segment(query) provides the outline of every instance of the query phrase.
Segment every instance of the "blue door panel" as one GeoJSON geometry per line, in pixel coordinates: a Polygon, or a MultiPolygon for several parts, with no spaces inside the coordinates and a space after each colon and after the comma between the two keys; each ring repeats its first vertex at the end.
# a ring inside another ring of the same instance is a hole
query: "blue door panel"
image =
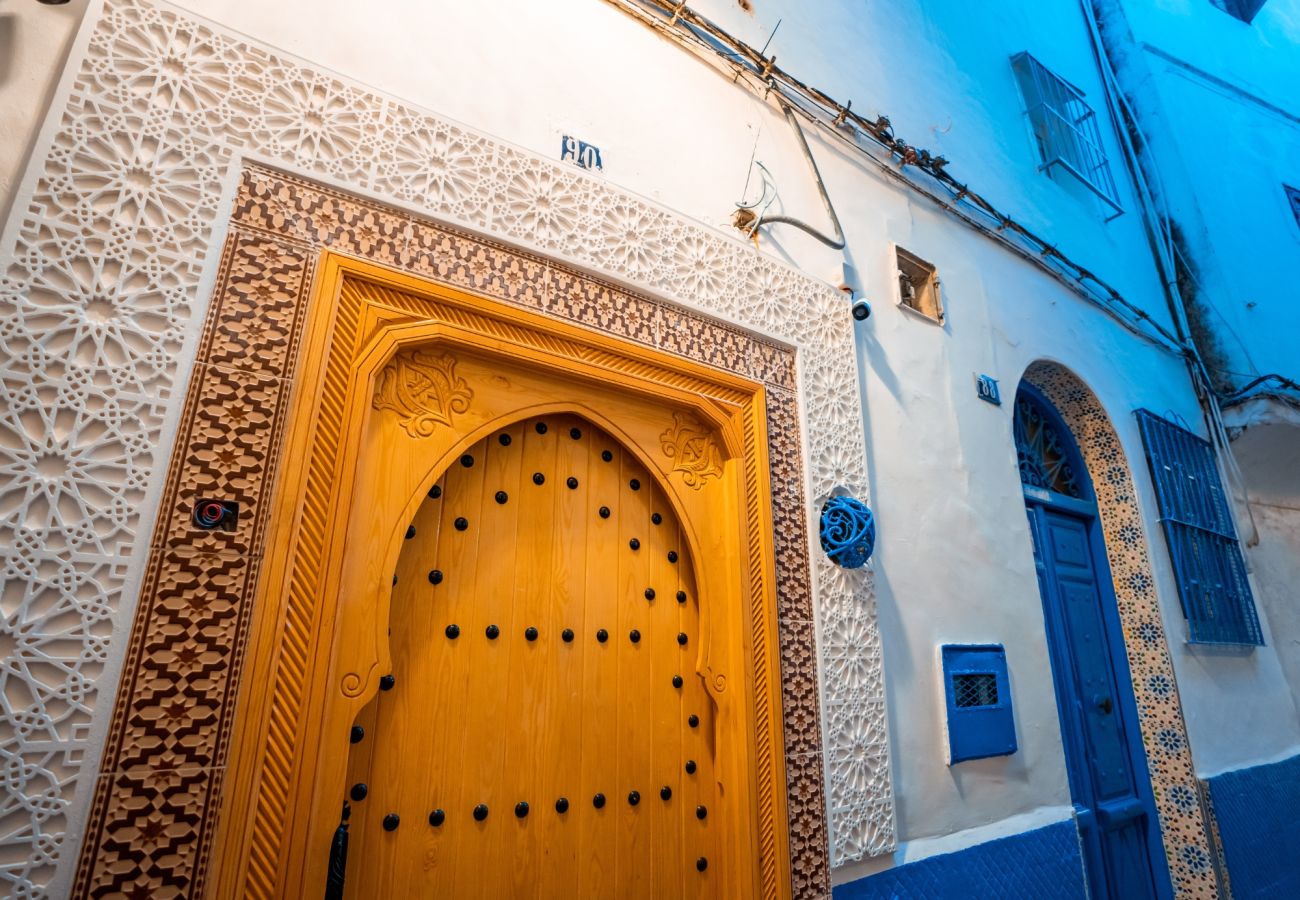
{"type": "Polygon", "coordinates": [[[1028,507],[1070,780],[1093,900],[1155,900],[1171,894],[1151,842],[1155,819],[1140,744],[1125,726],[1124,704],[1133,705],[1122,643],[1105,607],[1114,602],[1099,574],[1095,521],[1072,510],[1068,513],[1027,495],[1028,507]]]}

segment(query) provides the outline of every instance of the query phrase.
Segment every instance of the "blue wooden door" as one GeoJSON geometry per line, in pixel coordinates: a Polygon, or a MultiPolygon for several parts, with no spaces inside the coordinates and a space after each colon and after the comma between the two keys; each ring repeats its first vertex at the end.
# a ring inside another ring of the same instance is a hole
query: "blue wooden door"
{"type": "Polygon", "coordinates": [[[1171,894],[1140,736],[1115,603],[1095,518],[1084,504],[1041,491],[1025,491],[1045,615],[1072,797],[1080,829],[1092,900],[1162,900],[1171,894]]]}

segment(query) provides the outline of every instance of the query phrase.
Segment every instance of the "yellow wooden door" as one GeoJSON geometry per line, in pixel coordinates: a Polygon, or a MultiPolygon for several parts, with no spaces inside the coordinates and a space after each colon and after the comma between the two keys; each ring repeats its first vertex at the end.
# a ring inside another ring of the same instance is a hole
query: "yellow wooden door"
{"type": "Polygon", "coordinates": [[[646,469],[611,437],[574,415],[551,415],[515,423],[476,444],[437,481],[411,521],[393,582],[389,634],[393,672],[352,728],[346,802],[349,839],[344,882],[348,898],[668,898],[713,896],[717,870],[714,706],[696,669],[699,618],[692,567],[677,519],[646,469]]]}

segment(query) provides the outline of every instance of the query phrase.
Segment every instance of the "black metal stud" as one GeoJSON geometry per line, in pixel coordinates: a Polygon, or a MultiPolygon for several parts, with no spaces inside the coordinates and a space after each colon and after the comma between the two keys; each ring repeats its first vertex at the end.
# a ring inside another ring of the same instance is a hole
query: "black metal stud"
{"type": "Polygon", "coordinates": [[[678,553],[675,551],[669,551],[667,554],[667,558],[670,563],[676,563],[678,560],[678,553]]]}
{"type": "Polygon", "coordinates": [[[437,499],[441,497],[442,493],[442,488],[436,484],[429,489],[427,495],[429,499],[437,499]]]}
{"type": "Polygon", "coordinates": [[[400,823],[400,818],[398,814],[394,813],[390,813],[385,815],[382,821],[382,826],[385,831],[391,832],[396,830],[400,823]]]}
{"type": "Polygon", "coordinates": [[[392,689],[395,684],[395,676],[389,673],[388,675],[382,676],[379,682],[380,690],[387,691],[392,689]]]}
{"type": "Polygon", "coordinates": [[[708,867],[708,861],[706,857],[700,856],[696,862],[696,870],[703,873],[708,867]]]}
{"type": "Polygon", "coordinates": [[[601,793],[596,793],[593,798],[593,806],[597,809],[603,808],[606,802],[605,794],[601,793]]]}
{"type": "Polygon", "coordinates": [[[444,575],[442,571],[435,568],[428,573],[428,580],[431,584],[436,585],[440,584],[443,581],[444,575]]]}
{"type": "Polygon", "coordinates": [[[446,626],[445,633],[449,639],[456,639],[460,633],[460,629],[458,625],[453,623],[446,626]]]}
{"type": "Polygon", "coordinates": [[[453,524],[457,531],[465,531],[469,526],[468,520],[464,517],[457,517],[453,524]]]}
{"type": "Polygon", "coordinates": [[[596,637],[599,643],[605,643],[608,639],[608,633],[606,629],[602,628],[596,632],[596,637]]]}
{"type": "Polygon", "coordinates": [[[634,551],[639,550],[640,546],[640,541],[636,538],[632,538],[629,542],[629,547],[634,551]]]}
{"type": "Polygon", "coordinates": [[[395,573],[392,578],[392,585],[395,587],[398,581],[398,577],[395,573]]]}
{"type": "Polygon", "coordinates": [[[641,486],[639,480],[634,478],[630,480],[629,485],[632,490],[635,491],[639,490],[641,486]]]}
{"type": "Polygon", "coordinates": [[[657,512],[652,514],[651,520],[654,525],[660,525],[662,522],[662,516],[657,512]]]}
{"type": "Polygon", "coordinates": [[[563,641],[567,643],[572,642],[574,638],[574,634],[573,630],[569,628],[565,628],[562,632],[561,636],[563,641]]]}
{"type": "Polygon", "coordinates": [[[359,802],[365,799],[368,794],[368,786],[364,783],[355,783],[350,790],[349,795],[353,802],[359,802]]]}
{"type": "Polygon", "coordinates": [[[501,446],[509,446],[512,442],[512,436],[506,433],[500,434],[498,440],[501,446]]]}
{"type": "Polygon", "coordinates": [[[672,679],[672,683],[674,687],[679,689],[683,686],[684,682],[682,676],[678,675],[674,675],[672,679]]]}
{"type": "Polygon", "coordinates": [[[474,807],[473,813],[473,817],[476,821],[483,822],[488,816],[489,810],[487,805],[480,803],[474,807]]]}
{"type": "Polygon", "coordinates": [[[529,626],[524,633],[526,640],[532,642],[536,640],[538,636],[538,631],[536,627],[529,626]]]}
{"type": "Polygon", "coordinates": [[[687,774],[694,774],[697,769],[697,763],[693,760],[687,760],[684,767],[687,774]]]}
{"type": "Polygon", "coordinates": [[[685,591],[681,591],[679,590],[676,594],[676,599],[678,603],[684,604],[687,599],[687,595],[685,591]]]}
{"type": "Polygon", "coordinates": [[[695,812],[698,820],[703,820],[707,817],[708,813],[706,806],[702,805],[698,805],[695,812]]]}
{"type": "Polygon", "coordinates": [[[464,454],[460,459],[460,463],[463,467],[468,468],[474,466],[474,459],[472,455],[468,454],[464,454]]]}
{"type": "Polygon", "coordinates": [[[434,827],[439,827],[445,822],[445,813],[443,809],[437,808],[430,813],[428,819],[430,825],[434,827]]]}
{"type": "Polygon", "coordinates": [[[499,635],[500,631],[497,625],[491,623],[485,630],[486,636],[491,640],[495,640],[499,635]]]}
{"type": "Polygon", "coordinates": [[[515,806],[514,810],[516,817],[521,819],[526,817],[529,812],[529,804],[524,801],[520,801],[515,806]]]}
{"type": "Polygon", "coordinates": [[[572,427],[569,432],[570,436],[574,440],[578,440],[582,437],[582,433],[580,429],[576,427],[572,427]]]}
{"type": "Polygon", "coordinates": [[[653,588],[646,588],[644,592],[644,596],[647,601],[651,601],[655,599],[656,593],[653,588]]]}
{"type": "Polygon", "coordinates": [[[632,806],[637,806],[639,803],[641,798],[638,791],[632,790],[628,795],[628,803],[632,806]]]}
{"type": "Polygon", "coordinates": [[[568,811],[569,806],[569,802],[566,797],[561,797],[556,800],[555,806],[556,812],[562,814],[568,811]]]}
{"type": "Polygon", "coordinates": [[[629,634],[630,641],[635,644],[640,642],[641,638],[641,634],[639,630],[635,629],[632,629],[629,634]]]}
{"type": "Polygon", "coordinates": [[[578,478],[571,476],[567,478],[566,483],[567,487],[572,490],[577,488],[579,484],[578,478]]]}
{"type": "Polygon", "coordinates": [[[662,800],[666,801],[672,798],[672,790],[670,786],[664,785],[660,791],[660,796],[662,800]]]}
{"type": "Polygon", "coordinates": [[[613,457],[612,451],[605,450],[601,452],[601,457],[603,461],[608,462],[612,461],[613,457]]]}
{"type": "Polygon", "coordinates": [[[687,720],[689,727],[694,728],[698,727],[699,723],[699,717],[695,714],[691,714],[687,720]]]}
{"type": "Polygon", "coordinates": [[[508,494],[504,491],[496,491],[494,499],[500,505],[505,505],[508,501],[508,494]]]}
{"type": "Polygon", "coordinates": [[[544,473],[536,472],[532,475],[532,480],[534,484],[539,486],[545,483],[545,478],[544,473]]]}
{"type": "Polygon", "coordinates": [[[349,739],[351,744],[355,744],[364,739],[365,733],[364,728],[358,724],[351,727],[349,739]]]}
{"type": "Polygon", "coordinates": [[[548,426],[543,422],[539,422],[535,424],[535,429],[538,434],[547,434],[548,426]]]}
{"type": "Polygon", "coordinates": [[[408,540],[412,539],[416,533],[416,529],[413,524],[408,526],[408,528],[405,534],[405,539],[408,540]]]}
{"type": "Polygon", "coordinates": [[[688,641],[688,637],[685,632],[680,632],[677,637],[677,641],[680,645],[685,646],[688,641]]]}
{"type": "Polygon", "coordinates": [[[606,519],[610,518],[610,509],[606,506],[602,506],[599,510],[599,514],[601,518],[606,519]]]}

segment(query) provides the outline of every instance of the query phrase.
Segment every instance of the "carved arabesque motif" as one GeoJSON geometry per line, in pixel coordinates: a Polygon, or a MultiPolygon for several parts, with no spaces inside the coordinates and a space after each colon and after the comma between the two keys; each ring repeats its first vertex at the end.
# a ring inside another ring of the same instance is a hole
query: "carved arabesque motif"
{"type": "Polygon", "coordinates": [[[722,455],[710,431],[691,416],[674,412],[672,425],[660,437],[662,453],[672,461],[671,471],[681,474],[685,485],[698,491],[712,478],[720,477],[722,473],[722,455]]]}
{"type": "Polygon", "coordinates": [[[378,410],[390,410],[396,413],[404,430],[412,437],[429,437],[438,425],[451,425],[453,416],[467,411],[474,394],[466,381],[455,374],[456,360],[451,354],[423,349],[400,352],[377,376],[372,406],[378,410]]]}
{"type": "MultiPolygon", "coordinates": [[[[544,251],[756,330],[784,335],[802,349],[798,392],[807,424],[809,496],[796,511],[782,506],[784,485],[773,480],[780,560],[808,562],[807,523],[836,485],[866,497],[865,457],[848,312],[838,292],[746,247],[579,171],[501,144],[174,9],[137,0],[107,0],[87,14],[68,82],[56,97],[0,243],[0,361],[5,399],[0,446],[0,547],[9,656],[0,752],[6,763],[7,830],[0,882],[15,897],[66,891],[71,875],[67,810],[75,789],[96,775],[86,763],[92,717],[102,717],[100,671],[121,653],[110,625],[134,607],[126,587],[138,583],[148,555],[141,518],[154,515],[148,488],[163,476],[163,422],[177,415],[189,379],[206,378],[257,412],[280,387],[294,307],[283,302],[304,280],[300,261],[231,261],[257,270],[236,301],[258,318],[212,336],[211,361],[191,374],[186,355],[198,339],[207,298],[198,294],[204,267],[215,264],[214,226],[221,214],[222,185],[233,159],[245,153],[422,207],[426,213],[544,251]]],[[[575,296],[575,319],[736,371],[792,389],[778,349],[741,350],[753,346],[738,329],[574,280],[573,275],[467,242],[454,245],[408,218],[373,206],[354,210],[322,191],[307,205],[280,186],[259,200],[269,229],[311,246],[332,246],[438,278],[451,252],[469,275],[466,287],[496,296],[517,281],[529,297],[575,296]]],[[[813,554],[822,655],[826,743],[789,763],[807,803],[829,805],[832,861],[844,862],[894,846],[879,644],[869,585],[813,554]],[[830,771],[827,798],[810,775],[830,771]]],[[[236,454],[242,486],[263,475],[254,463],[272,423],[212,421],[208,454],[236,454]],[[248,446],[226,444],[227,433],[249,434],[248,446]]],[[[188,695],[203,695],[205,656],[187,664],[188,695]]],[[[233,570],[247,534],[214,553],[233,570]]],[[[811,633],[811,605],[785,625],[811,633]]],[[[796,415],[782,412],[790,430],[800,427],[796,415]]]]}

